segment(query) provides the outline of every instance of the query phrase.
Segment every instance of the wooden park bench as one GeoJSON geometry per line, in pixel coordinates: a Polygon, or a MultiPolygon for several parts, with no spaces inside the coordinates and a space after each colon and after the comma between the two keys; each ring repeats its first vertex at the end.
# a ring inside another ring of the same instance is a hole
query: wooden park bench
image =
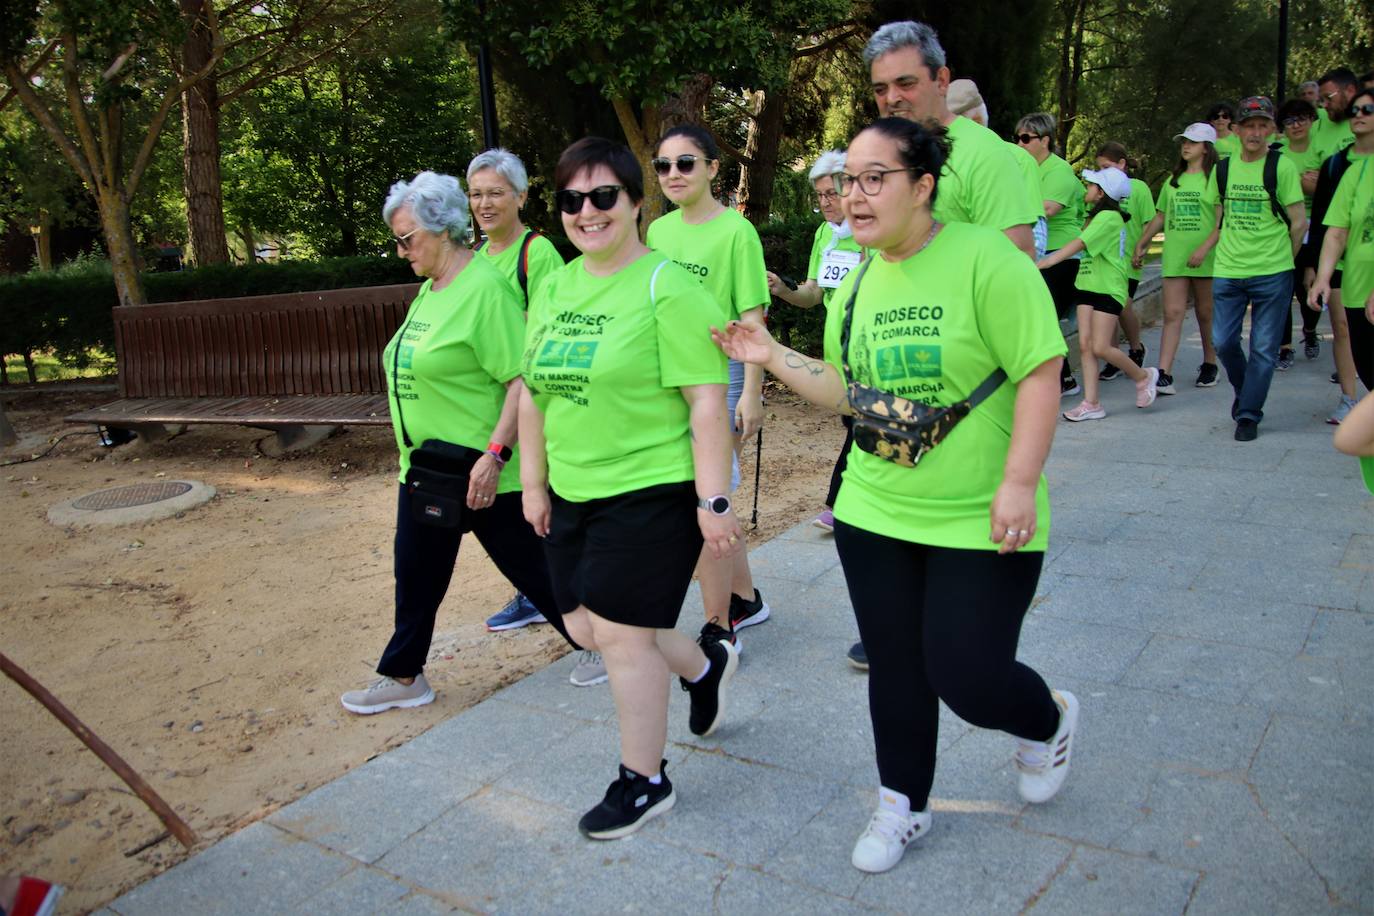
{"type": "Polygon", "coordinates": [[[267,428],[276,432],[275,442],[263,442],[268,454],[306,447],[323,439],[339,425],[390,426],[381,351],[401,324],[418,285],[401,285],[119,307],[113,309],[120,400],[66,417],[67,422],[99,424],[108,428],[131,430],[150,442],[167,437],[169,425],[225,424],[267,428]]]}

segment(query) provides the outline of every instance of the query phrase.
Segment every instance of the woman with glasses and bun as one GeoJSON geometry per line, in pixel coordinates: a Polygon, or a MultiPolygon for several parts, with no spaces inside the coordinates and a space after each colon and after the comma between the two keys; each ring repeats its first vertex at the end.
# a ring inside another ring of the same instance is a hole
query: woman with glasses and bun
{"type": "MultiPolygon", "coordinates": [[[[770,294],[761,242],[754,226],[737,211],[726,207],[713,196],[711,186],[720,168],[720,152],[713,138],[701,126],[686,124],[669,129],[660,141],[652,163],[662,191],[678,208],[651,223],[646,238],[647,245],[685,267],[718,302],[729,320],[745,317],[762,322],[770,294]]],[[[704,646],[724,637],[740,648],[735,630],[765,622],[771,610],[755,587],[746,551],[741,549],[728,560],[717,559],[704,552],[697,570],[706,620],[699,637],[704,646]]],[[[731,362],[727,404],[735,451],[731,458],[730,492],[739,484],[738,449],[762,428],[762,369],[731,362]]]]}
{"type": "Polygon", "coordinates": [[[726,417],[726,362],[710,341],[710,328],[726,318],[717,303],[686,270],[641,243],[638,228],[644,181],[637,159],[624,145],[589,137],[565,149],[555,170],[556,199],[565,232],[582,255],[550,275],[534,294],[528,318],[523,371],[526,387],[520,406],[524,516],[545,544],[557,608],[578,643],[603,655],[620,725],[619,773],[598,805],[582,816],[578,828],[591,839],[619,839],[673,806],[676,797],[664,769],[670,671],[690,695],[689,729],[697,736],[711,735],[723,717],[725,692],[739,657],[725,639],[700,645],[674,628],[701,550],[727,561],[741,546],[743,536],[728,497],[730,440],[726,417]]]}
{"type": "Polygon", "coordinates": [[[866,442],[861,416],[855,415],[855,444],[835,508],[835,541],[870,666],[869,701],[880,781],[876,811],[852,851],[853,866],[870,873],[891,869],[912,842],[930,830],[940,700],[967,722],[1016,735],[1021,798],[1039,804],[1055,796],[1068,772],[1079,703],[1068,691],[1052,692],[1036,672],[1015,660],[1020,627],[1033,599],[1048,539],[1049,502],[1042,469],[1052,440],[1059,397],[1059,363],[1066,350],[1049,293],[1031,261],[1001,232],[988,226],[934,222],[931,207],[949,147],[942,133],[904,119],[884,118],[860,132],[848,147],[846,171],[836,178],[856,241],[878,253],[848,277],[832,301],[825,330],[824,361],[782,347],[757,323],[736,321],[712,335],[730,357],[762,366],[816,405],[849,414],[855,398],[900,397],[940,408],[975,399],[978,403],[913,466],[889,460],[883,443],[866,442]]]}
{"type": "MultiPolygon", "coordinates": [[[[524,522],[520,497],[520,459],[515,444],[525,321],[514,291],[499,270],[467,248],[468,202],[455,177],[427,171],[392,186],[381,212],[394,235],[398,255],[408,260],[415,274],[425,279],[400,328],[382,353],[391,415],[400,455],[400,483],[394,551],[395,601],[393,634],[376,669],[381,677],[368,688],[342,694],[341,704],[352,713],[369,714],[430,703],[436,697],[423,672],[439,607],[448,589],[463,534],[472,532],[504,576],[540,607],[552,607],[554,598],[539,541],[524,522]],[[413,455],[431,440],[439,440],[456,458],[467,477],[466,495],[448,516],[410,487],[413,455]]],[[[567,637],[560,619],[552,623],[567,637]]]]}

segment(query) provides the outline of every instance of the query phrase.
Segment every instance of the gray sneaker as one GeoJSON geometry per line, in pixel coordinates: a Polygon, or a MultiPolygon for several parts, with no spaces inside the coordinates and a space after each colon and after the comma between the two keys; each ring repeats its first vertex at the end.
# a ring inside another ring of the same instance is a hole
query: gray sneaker
{"type": "Polygon", "coordinates": [[[1325,422],[1331,425],[1340,425],[1346,418],[1357,403],[1355,399],[1341,393],[1340,399],[1337,406],[1325,422]]]}
{"type": "Polygon", "coordinates": [[[346,692],[340,698],[341,704],[350,712],[365,715],[375,714],[394,708],[404,708],[421,706],[434,702],[435,696],[423,674],[418,674],[410,685],[406,685],[384,675],[366,689],[346,692]]]}
{"type": "Polygon", "coordinates": [[[606,668],[600,653],[588,650],[582,650],[577,663],[572,672],[569,679],[573,685],[581,687],[594,686],[605,682],[609,679],[606,668]]]}

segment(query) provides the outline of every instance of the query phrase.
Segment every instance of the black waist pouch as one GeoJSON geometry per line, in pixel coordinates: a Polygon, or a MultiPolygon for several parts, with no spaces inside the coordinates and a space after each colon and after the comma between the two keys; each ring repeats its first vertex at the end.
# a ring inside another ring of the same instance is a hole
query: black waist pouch
{"type": "Polygon", "coordinates": [[[438,527],[453,528],[461,524],[466,503],[470,473],[476,462],[484,453],[476,449],[431,438],[411,451],[406,483],[413,519],[419,523],[438,527]]]}

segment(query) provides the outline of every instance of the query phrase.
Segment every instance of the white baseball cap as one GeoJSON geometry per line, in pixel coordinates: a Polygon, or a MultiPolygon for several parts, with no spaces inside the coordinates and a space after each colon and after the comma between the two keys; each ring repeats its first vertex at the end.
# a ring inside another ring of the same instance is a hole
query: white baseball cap
{"type": "Polygon", "coordinates": [[[1191,124],[1181,133],[1174,136],[1175,141],[1185,139],[1195,142],[1210,142],[1215,143],[1217,139],[1216,129],[1206,122],[1196,122],[1191,124]]]}
{"type": "Polygon", "coordinates": [[[1129,197],[1131,193],[1131,187],[1130,180],[1124,172],[1114,167],[1098,170],[1085,169],[1082,173],[1082,180],[1096,184],[1112,199],[1119,202],[1129,197]]]}

